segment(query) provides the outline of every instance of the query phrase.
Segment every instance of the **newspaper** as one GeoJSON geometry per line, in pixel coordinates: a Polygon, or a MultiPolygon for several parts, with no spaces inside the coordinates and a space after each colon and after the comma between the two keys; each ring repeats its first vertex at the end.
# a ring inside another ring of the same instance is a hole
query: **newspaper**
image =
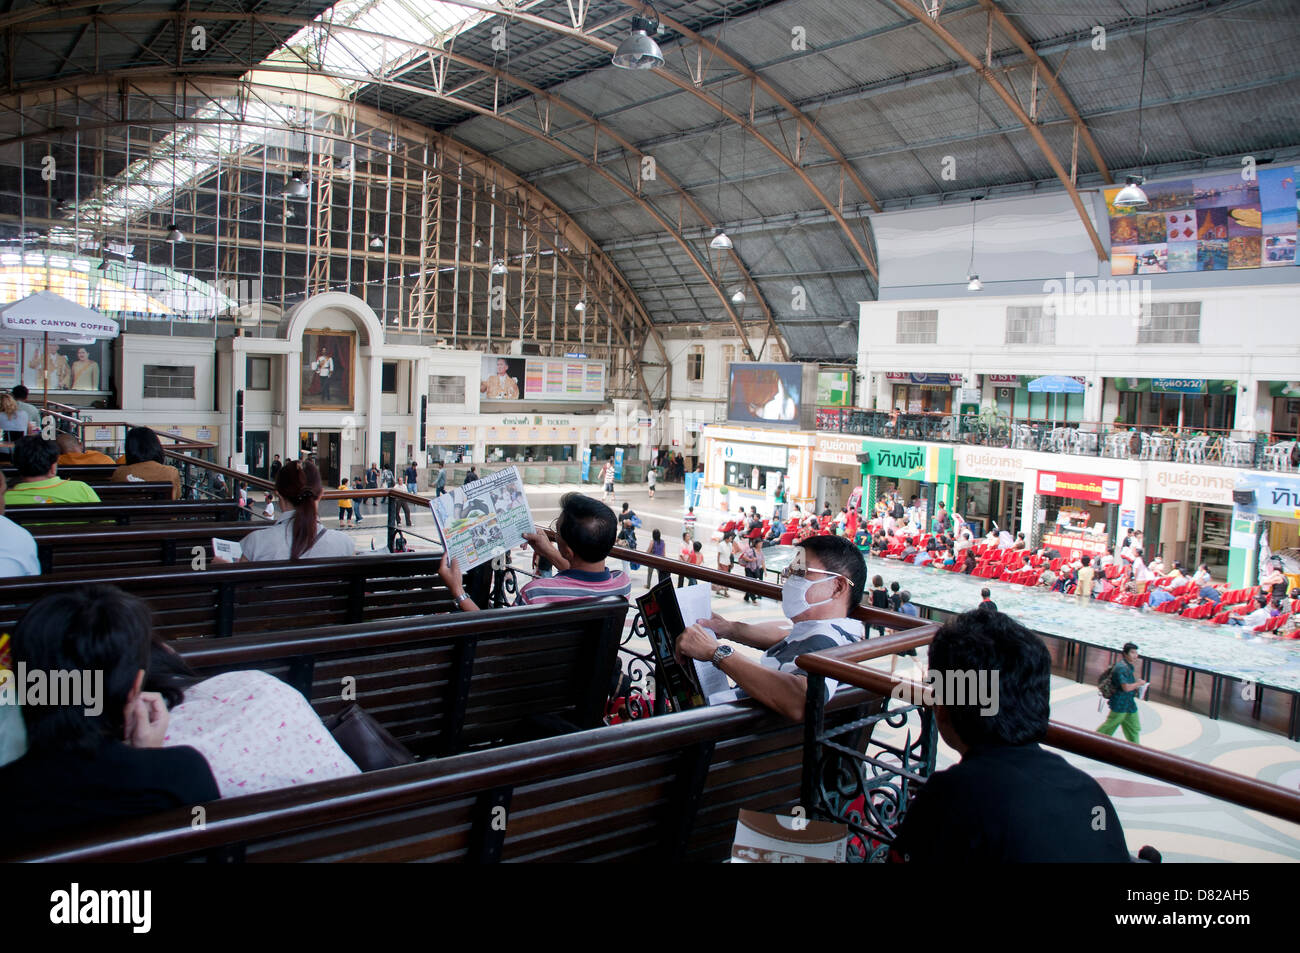
{"type": "Polygon", "coordinates": [[[430,508],[448,558],[457,558],[463,572],[505,553],[524,542],[523,534],[536,529],[520,476],[514,467],[509,467],[491,475],[454,489],[430,501],[430,508]]]}
{"type": "Polygon", "coordinates": [[[242,556],[242,547],[239,542],[213,537],[212,541],[214,557],[233,563],[238,562],[242,556]]]}

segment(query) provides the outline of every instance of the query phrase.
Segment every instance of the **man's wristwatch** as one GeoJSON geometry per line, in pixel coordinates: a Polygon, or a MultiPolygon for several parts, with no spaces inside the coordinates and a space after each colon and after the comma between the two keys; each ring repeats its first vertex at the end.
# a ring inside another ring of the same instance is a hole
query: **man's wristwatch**
{"type": "Polygon", "coordinates": [[[467,593],[463,593],[459,596],[455,597],[456,601],[458,605],[470,600],[470,598],[467,593]]]}
{"type": "Polygon", "coordinates": [[[725,644],[720,644],[712,656],[710,661],[716,666],[723,660],[731,656],[734,652],[733,646],[725,644]]]}

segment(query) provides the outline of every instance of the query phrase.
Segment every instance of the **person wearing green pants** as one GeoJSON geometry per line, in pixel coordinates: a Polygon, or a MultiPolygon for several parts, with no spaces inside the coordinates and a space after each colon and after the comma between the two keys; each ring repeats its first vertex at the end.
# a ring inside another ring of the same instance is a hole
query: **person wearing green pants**
{"type": "Polygon", "coordinates": [[[1136,701],[1137,691],[1148,682],[1137,678],[1135,671],[1139,659],[1138,646],[1130,641],[1123,646],[1122,657],[1113,668],[1112,675],[1115,685],[1115,690],[1109,699],[1110,714],[1097,730],[1104,735],[1113,735],[1117,727],[1122,728],[1126,741],[1137,744],[1141,728],[1136,701]]]}

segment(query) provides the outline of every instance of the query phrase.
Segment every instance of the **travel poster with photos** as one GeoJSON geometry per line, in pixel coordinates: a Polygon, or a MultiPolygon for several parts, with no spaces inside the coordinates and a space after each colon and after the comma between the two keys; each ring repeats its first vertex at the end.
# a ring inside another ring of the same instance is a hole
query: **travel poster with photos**
{"type": "Polygon", "coordinates": [[[1142,210],[1115,209],[1113,202],[1121,187],[1105,188],[1111,243],[1111,272],[1112,276],[1248,269],[1296,265],[1298,218],[1297,166],[1283,166],[1148,183],[1142,186],[1150,205],[1142,210]]]}
{"type": "Polygon", "coordinates": [[[484,478],[450,490],[429,504],[448,559],[457,558],[463,572],[505,553],[524,542],[524,534],[536,529],[521,478],[516,468],[508,467],[484,478]]]}

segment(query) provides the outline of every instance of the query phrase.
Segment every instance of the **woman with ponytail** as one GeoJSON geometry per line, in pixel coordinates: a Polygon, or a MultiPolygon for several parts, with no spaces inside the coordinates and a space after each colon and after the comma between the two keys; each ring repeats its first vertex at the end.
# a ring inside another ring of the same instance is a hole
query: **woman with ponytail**
{"type": "Polygon", "coordinates": [[[320,526],[318,515],[318,506],[323,490],[320,474],[315,464],[309,461],[288,461],[279,471],[275,484],[284,514],[273,527],[251,533],[245,539],[242,546],[242,561],[272,561],[351,556],[355,554],[354,541],[346,534],[320,526]]]}

